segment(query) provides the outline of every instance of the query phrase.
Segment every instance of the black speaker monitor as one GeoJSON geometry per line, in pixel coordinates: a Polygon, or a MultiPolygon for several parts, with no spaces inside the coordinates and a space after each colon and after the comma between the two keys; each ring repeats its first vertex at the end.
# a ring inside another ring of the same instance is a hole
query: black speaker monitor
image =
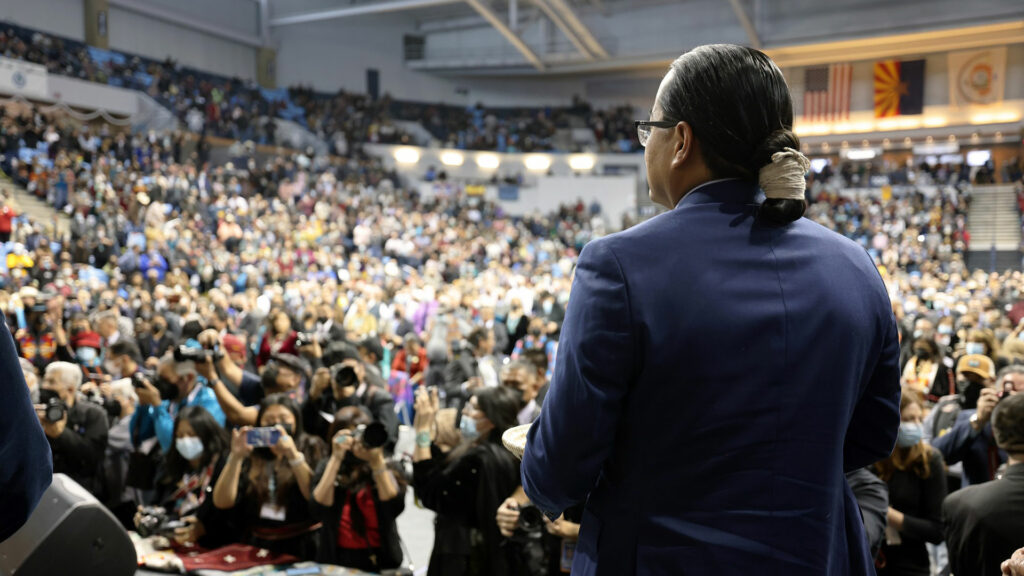
{"type": "Polygon", "coordinates": [[[56,474],[49,489],[45,493],[38,506],[24,526],[7,540],[0,544],[0,576],[132,576],[137,570],[137,556],[132,542],[127,533],[114,516],[83,488],[64,474],[56,474]]]}

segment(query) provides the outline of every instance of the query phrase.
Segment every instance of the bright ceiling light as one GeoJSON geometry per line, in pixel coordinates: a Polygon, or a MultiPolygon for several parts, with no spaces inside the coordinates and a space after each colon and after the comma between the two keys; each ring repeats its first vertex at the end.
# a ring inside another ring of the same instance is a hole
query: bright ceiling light
{"type": "Polygon", "coordinates": [[[441,154],[440,159],[443,165],[456,167],[464,164],[464,157],[462,153],[455,151],[446,151],[441,154]]]}
{"type": "Polygon", "coordinates": [[[535,154],[537,155],[527,155],[524,159],[524,163],[527,169],[534,171],[544,171],[551,167],[551,158],[545,155],[535,154]]]}
{"type": "Polygon", "coordinates": [[[872,149],[853,149],[845,152],[845,157],[850,160],[868,160],[876,157],[876,152],[872,149]]]}
{"type": "Polygon", "coordinates": [[[394,152],[394,157],[397,162],[401,164],[416,164],[420,158],[420,153],[418,149],[407,147],[397,148],[394,152]]]}
{"type": "Polygon", "coordinates": [[[595,164],[595,158],[591,155],[576,155],[574,156],[570,156],[569,161],[569,165],[572,170],[580,171],[584,171],[593,169],[595,164]]]}
{"type": "Polygon", "coordinates": [[[500,159],[496,154],[484,153],[476,155],[476,162],[479,167],[485,169],[496,169],[500,164],[500,159]]]}

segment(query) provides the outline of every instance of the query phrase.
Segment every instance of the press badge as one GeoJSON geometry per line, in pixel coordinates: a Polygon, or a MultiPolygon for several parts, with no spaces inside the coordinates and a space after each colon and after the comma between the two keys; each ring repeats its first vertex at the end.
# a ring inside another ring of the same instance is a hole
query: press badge
{"type": "Polygon", "coordinates": [[[285,507],[268,503],[264,503],[261,508],[260,515],[260,519],[265,519],[283,522],[286,518],[286,511],[285,507]]]}
{"type": "Polygon", "coordinates": [[[571,569],[576,545],[576,541],[563,540],[561,545],[560,564],[560,571],[567,574],[571,572],[571,569]]]}

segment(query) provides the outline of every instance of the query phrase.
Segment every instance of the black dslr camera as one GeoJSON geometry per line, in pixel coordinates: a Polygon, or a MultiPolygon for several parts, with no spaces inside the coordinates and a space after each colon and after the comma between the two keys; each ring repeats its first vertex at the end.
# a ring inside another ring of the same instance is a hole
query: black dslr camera
{"type": "Polygon", "coordinates": [[[179,392],[177,387],[161,378],[154,378],[153,374],[144,371],[140,371],[132,375],[131,379],[133,388],[143,388],[147,382],[151,383],[158,391],[162,400],[168,400],[172,401],[177,399],[179,392]]]}
{"type": "Polygon", "coordinates": [[[538,540],[542,537],[545,527],[543,513],[533,504],[519,507],[519,517],[513,535],[510,539],[513,541],[522,543],[534,540],[538,540]]]}
{"type": "Polygon", "coordinates": [[[388,441],[388,433],[386,428],[381,422],[373,422],[370,424],[357,426],[354,436],[355,440],[367,448],[373,449],[383,447],[388,441]]]}
{"type": "Polygon", "coordinates": [[[167,511],[163,507],[157,506],[143,506],[136,517],[135,522],[137,533],[143,538],[158,535],[168,535],[173,534],[175,530],[186,526],[186,522],[170,520],[167,511]]]}
{"type": "Polygon", "coordinates": [[[45,405],[44,416],[47,421],[51,423],[55,423],[64,419],[68,411],[68,407],[55,391],[46,389],[39,389],[39,403],[45,405]]]}
{"type": "Polygon", "coordinates": [[[342,388],[358,386],[359,382],[355,369],[349,365],[339,365],[332,370],[333,381],[340,387],[342,388]]]}
{"type": "Polygon", "coordinates": [[[203,363],[210,359],[217,361],[223,358],[223,354],[218,347],[213,349],[196,348],[185,345],[180,345],[174,349],[174,358],[175,362],[186,362],[190,361],[198,363],[203,363]]]}

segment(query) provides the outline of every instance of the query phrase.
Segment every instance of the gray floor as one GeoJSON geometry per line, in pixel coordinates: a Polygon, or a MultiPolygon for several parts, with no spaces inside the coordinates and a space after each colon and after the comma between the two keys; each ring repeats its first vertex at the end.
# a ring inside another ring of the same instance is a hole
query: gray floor
{"type": "MultiPolygon", "coordinates": [[[[414,566],[414,571],[417,576],[425,574],[429,560],[434,538],[434,513],[416,504],[414,491],[410,489],[406,495],[406,506],[404,512],[397,519],[399,532],[414,566]]],[[[395,453],[399,455],[409,455],[410,459],[414,446],[414,434],[410,428],[404,426],[400,429],[399,440],[396,447],[395,453]]],[[[410,559],[408,557],[405,562],[407,566],[410,559]]]]}

